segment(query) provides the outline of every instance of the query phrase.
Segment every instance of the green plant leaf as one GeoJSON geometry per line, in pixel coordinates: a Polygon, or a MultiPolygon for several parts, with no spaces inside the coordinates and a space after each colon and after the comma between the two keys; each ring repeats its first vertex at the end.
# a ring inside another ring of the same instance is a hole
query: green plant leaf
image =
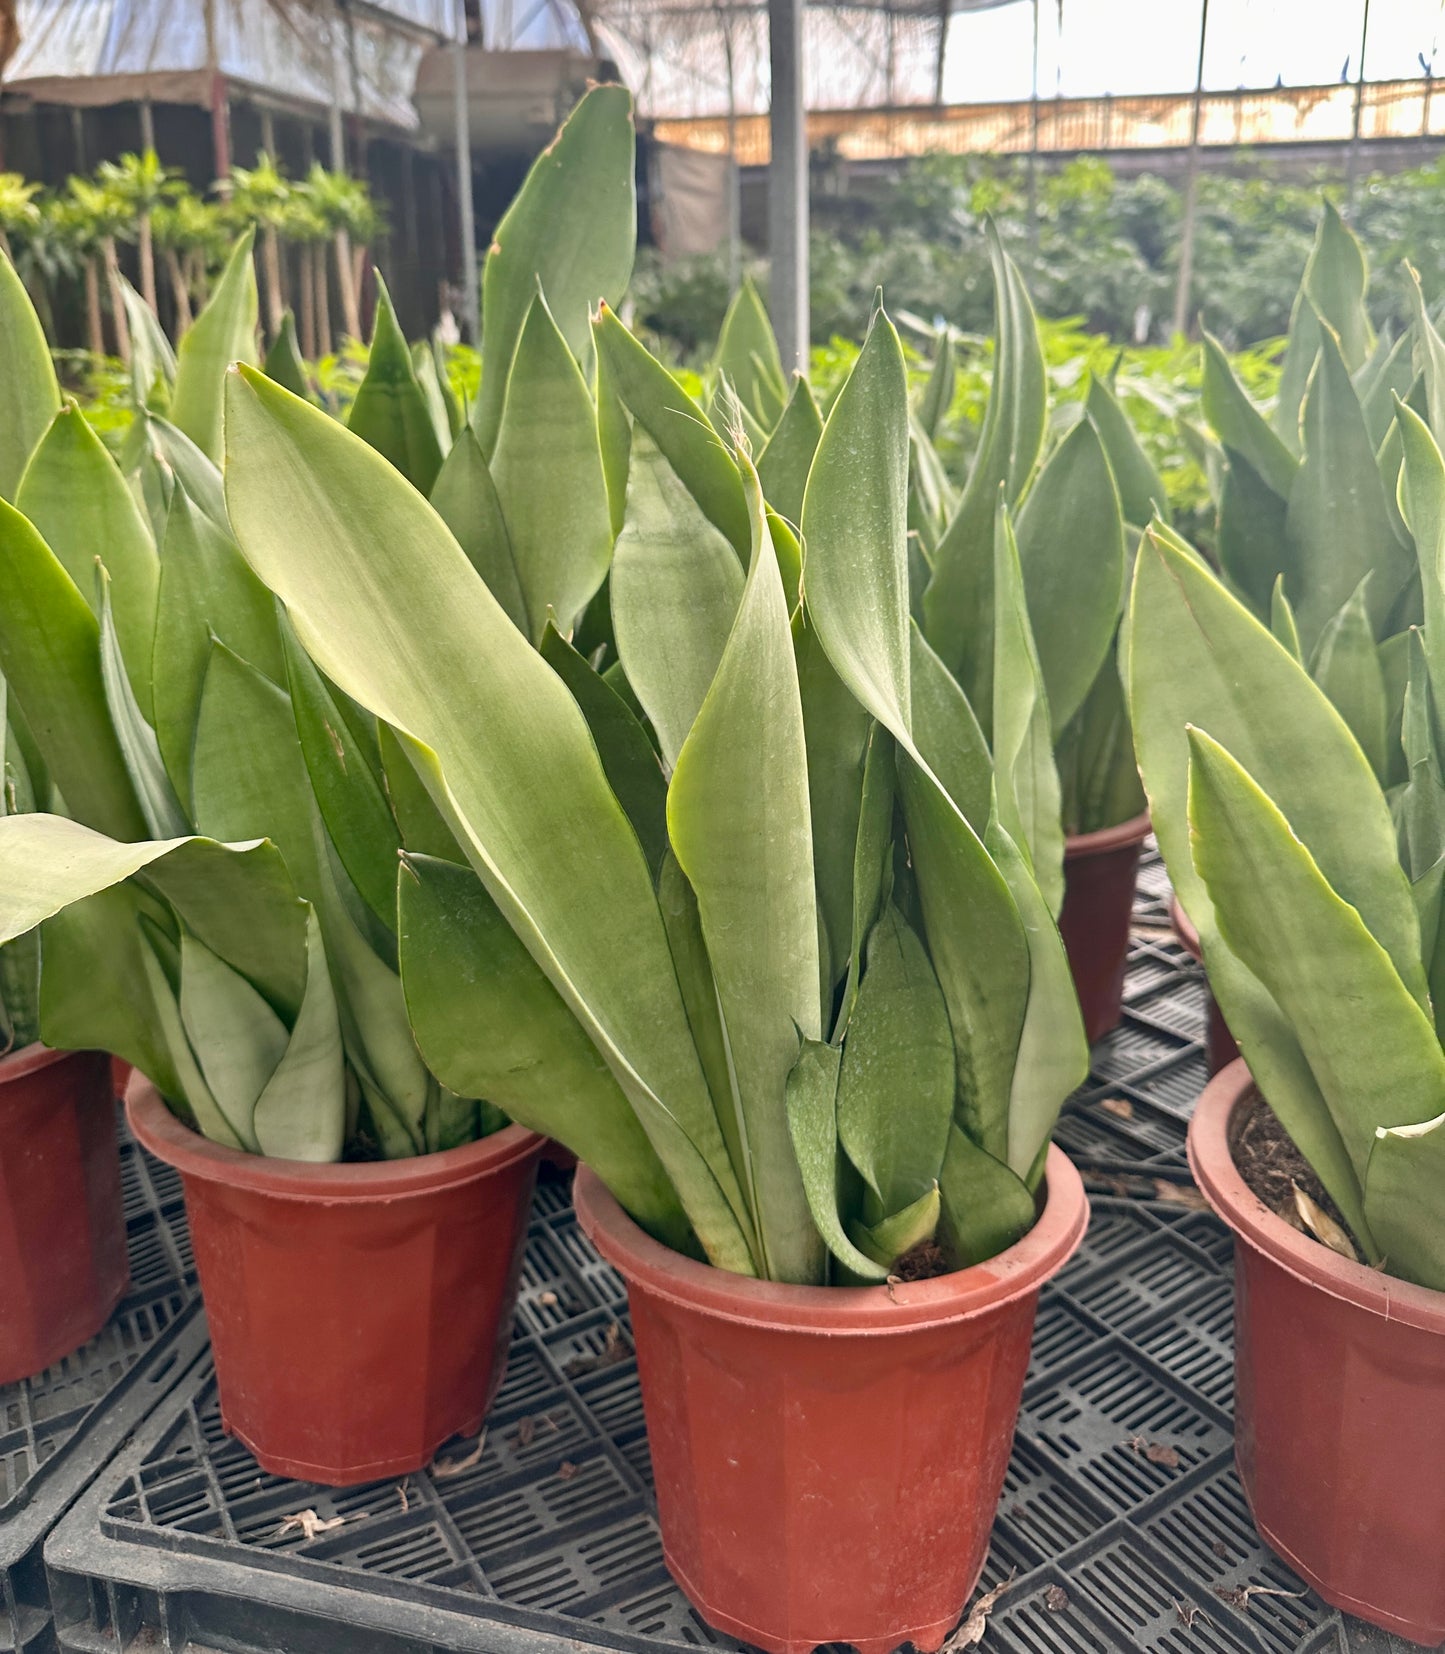
{"type": "Polygon", "coordinates": [[[461,865],[467,865],[466,855],[432,799],[394,732],[385,723],[378,723],[378,736],[386,793],[401,836],[402,845],[409,852],[431,856],[461,865]]]}
{"type": "Polygon", "coordinates": [[[807,1196],[812,1221],[834,1259],[865,1281],[884,1281],[888,1270],[858,1250],[845,1232],[838,1208],[838,1137],[835,1101],[842,1053],[829,1044],[805,1039],[786,1081],[786,1113],[793,1150],[807,1196]]]}
{"type": "Polygon", "coordinates": [[[898,769],[911,857],[916,874],[929,951],[948,1006],[955,1044],[961,1117],[972,1135],[1001,1160],[1008,1153],[1008,1103],[1028,999],[1030,970],[1027,937],[1019,911],[1000,871],[968,823],[917,762],[900,749],[898,769]]]}
{"type": "Polygon", "coordinates": [[[1224,942],[1264,984],[1295,1031],[1361,1183],[1379,1128],[1425,1123],[1445,1110],[1445,1058],[1428,1014],[1416,1001],[1354,908],[1332,888],[1277,806],[1230,753],[1201,730],[1190,731],[1190,829],[1194,863],[1208,890],[1224,942]]]}
{"type": "Polygon", "coordinates": [[[1334,204],[1326,197],[1315,242],[1306,266],[1302,287],[1319,317],[1337,337],[1343,358],[1351,374],[1362,367],[1373,350],[1375,338],[1367,307],[1368,270],[1363,245],[1345,224],[1334,204]]]}
{"type": "Polygon", "coordinates": [[[260,1152],[253,1121],[256,1103],[287,1049],[288,1030],[261,994],[242,976],[185,931],[180,937],[180,981],[178,1004],[186,1040],[199,1065],[208,1093],[246,1148],[260,1152]]]}
{"type": "Polygon", "coordinates": [[[539,643],[550,611],[568,631],[605,578],[612,552],[613,535],[594,407],[578,366],[540,296],[529,310],[516,350],[491,468],[526,608],[530,637],[539,643]]]}
{"type": "MultiPolygon", "coordinates": [[[[281,328],[266,354],[262,366],[266,375],[297,396],[308,398],[312,395],[305,365],[300,353],[293,314],[288,308],[283,314],[281,328]]],[[[368,376],[372,370],[368,364],[368,376]]]]}
{"type": "Polygon", "coordinates": [[[980,836],[988,823],[992,801],[993,765],[989,750],[967,698],[914,622],[910,629],[912,727],[919,752],[946,792],[980,836]]]}
{"type": "Polygon", "coordinates": [[[110,598],[110,578],[104,564],[98,564],[96,572],[100,598],[100,658],[101,678],[113,728],[151,837],[172,837],[184,834],[191,826],[168,777],[153,728],[142,713],[130,685],[121,653],[110,598]]]}
{"type": "Polygon", "coordinates": [[[802,516],[807,602],[834,668],[863,706],[895,733],[907,737],[911,725],[909,597],[906,546],[908,467],[908,403],[906,371],[900,342],[891,322],[881,310],[875,316],[859,357],[832,408],[810,472],[802,516]]]}
{"type": "Polygon", "coordinates": [[[1410,336],[1412,343],[1412,364],[1416,374],[1422,379],[1429,425],[1438,443],[1445,439],[1445,345],[1430,318],[1425,303],[1418,273],[1407,264],[1406,292],[1412,313],[1410,336]]]}
{"type": "Polygon", "coordinates": [[[863,1176],[885,1216],[898,1213],[934,1189],[946,1150],[955,1094],[954,1042],[943,997],[925,948],[894,905],[889,903],[868,938],[866,968],[847,1028],[836,1099],[838,1137],[849,1159],[863,1176]]]}
{"type": "MultiPolygon", "coordinates": [[[[1053,754],[1050,708],[1044,674],[1032,633],[1019,554],[1006,506],[1000,498],[995,539],[994,616],[997,635],[994,650],[994,799],[998,817],[1011,840],[1021,848],[1051,914],[1057,915],[1063,903],[1063,838],[1060,785],[1053,754]]],[[[1103,477],[1113,491],[1106,464],[1103,477]]]]}
{"type": "Polygon", "coordinates": [[[796,380],[790,398],[757,461],[757,468],[766,501],[787,521],[796,525],[801,523],[804,495],[808,476],[823,429],[823,421],[807,379],[800,375],[796,380]]]}
{"type": "Polygon", "coordinates": [[[1294,612],[1284,588],[1283,574],[1277,578],[1271,594],[1269,615],[1271,632],[1296,660],[1302,660],[1302,650],[1294,612]]]}
{"type": "Polygon", "coordinates": [[[778,422],[788,399],[788,388],[777,341],[761,297],[751,277],[745,277],[725,312],[712,367],[728,379],[745,409],[765,431],[771,431],[778,422]]]}
{"type": "Polygon", "coordinates": [[[609,584],[613,622],[619,656],[627,678],[658,735],[664,763],[672,769],[713,680],[742,598],[745,576],[732,545],[706,517],[699,504],[648,435],[634,431],[626,522],[615,547],[609,584]]]}
{"type": "Polygon", "coordinates": [[[459,434],[446,458],[431,493],[431,503],[514,624],[526,636],[529,629],[526,603],[510,538],[492,475],[473,432],[468,427],[459,434]]]}
{"type": "Polygon", "coordinates": [[[253,226],[238,239],[205,307],[180,342],[177,353],[177,369],[169,419],[206,457],[219,464],[223,446],[222,420],[225,377],[233,361],[255,365],[258,300],[252,252],[255,231],[253,226]]]}
{"type": "Polygon", "coordinates": [[[796,1165],[790,1158],[783,1087],[797,1056],[798,1038],[820,1039],[818,930],[803,718],[787,605],[755,475],[744,461],[744,481],[753,509],[754,550],[748,581],[712,684],[680,752],[668,795],[668,833],[680,867],[696,894],[739,1097],[748,1194],[768,1278],[806,1283],[820,1280],[823,1259],[796,1165]]]}
{"type": "Polygon", "coordinates": [[[655,880],[667,849],[666,810],[667,787],[657,756],[644,728],[628,705],[549,622],[542,637],[541,653],[566,684],[586,718],[611,788],[632,822],[655,880]]]}
{"type": "MultiPolygon", "coordinates": [[[[430,495],[442,466],[443,451],[428,403],[417,378],[407,343],[398,323],[385,282],[378,272],[375,316],[366,372],[357,390],[347,421],[349,428],[373,446],[422,493],[430,495]]],[[[286,388],[304,397],[306,391],[288,383],[286,388]]]]}
{"type": "MultiPolygon", "coordinates": [[[[1125,569],[1123,525],[1119,495],[1103,443],[1090,419],[1077,423],[1042,468],[1017,517],[1017,556],[1027,597],[1027,612],[1044,678],[1054,736],[1073,718],[1097,675],[1112,644],[1122,606],[1125,569]]],[[[1002,638],[996,623],[995,650],[1002,638]]],[[[1001,690],[996,676],[993,695],[1001,690]]],[[[995,557],[999,554],[996,528],[995,557]]]]}
{"type": "Polygon", "coordinates": [[[875,722],[871,726],[866,747],[851,876],[851,936],[848,953],[846,986],[831,1036],[832,1044],[841,1044],[860,990],[865,946],[891,888],[895,789],[895,747],[890,734],[875,722]]]}
{"type": "Polygon", "coordinates": [[[193,503],[183,483],[173,491],[162,545],[153,664],[155,731],[166,770],[183,803],[190,800],[192,755],[201,694],[214,637],[274,681],[283,681],[285,671],[273,598],[246,564],[233,540],[193,503]]]}
{"type": "Polygon", "coordinates": [[[620,86],[596,86],[578,103],[554,140],[539,157],[495,230],[482,280],[483,377],[472,419],[484,453],[490,457],[499,430],[513,359],[539,284],[569,350],[584,366],[590,353],[589,315],[600,299],[616,305],[626,290],[632,271],[636,237],[634,166],[635,137],[630,94],[620,86]]]}
{"type": "Polygon", "coordinates": [[[1146,801],[1136,765],[1133,738],[1118,661],[1113,655],[1104,664],[1079,713],[1055,743],[1055,762],[1059,774],[1065,835],[1084,833],[1119,824],[1145,812],[1146,801]]]}
{"type": "Polygon", "coordinates": [[[1375,1140],[1366,1176],[1365,1209],[1388,1272],[1436,1291],[1445,1290],[1445,1251],[1442,1246],[1438,1212],[1445,1162],[1445,1116],[1421,1124],[1382,1129],[1375,1140]]]}
{"type": "Polygon", "coordinates": [[[345,1066],[336,999],[329,973],[319,922],[314,910],[307,915],[307,963],[306,986],[301,1005],[282,1056],[257,1099],[253,1112],[253,1128],[261,1153],[288,1159],[316,1162],[339,1161],[343,1152],[346,1125],[345,1066]]]}
{"type": "Polygon", "coordinates": [[[1218,521],[1217,548],[1220,565],[1232,586],[1261,618],[1269,613],[1272,590],[1292,563],[1286,536],[1287,504],[1238,453],[1227,449],[1227,467],[1222,485],[1218,521]]]}
{"type": "Polygon", "coordinates": [[[1307,652],[1312,651],[1325,625],[1342,607],[1367,573],[1372,574],[1368,606],[1375,636],[1383,635],[1386,619],[1414,569],[1412,555],[1395,537],[1375,456],[1346,365],[1331,334],[1322,337],[1319,362],[1303,404],[1305,454],[1290,493],[1286,525],[1287,545],[1286,586],[1294,603],[1301,639],[1307,652]]]}
{"type": "Polygon", "coordinates": [[[0,376],[6,388],[0,403],[0,500],[12,502],[29,457],[61,407],[61,396],[45,333],[23,284],[8,256],[0,253],[0,376]]]}
{"type": "Polygon", "coordinates": [[[282,628],[290,706],[316,805],[344,869],[367,906],[388,931],[395,930],[397,865],[400,836],[379,773],[346,721],[330,689],[286,625],[282,628]]]}
{"type": "Polygon", "coordinates": [[[160,568],[148,525],[116,463],[75,403],[62,407],[34,451],[14,497],[17,507],[40,532],[83,596],[96,590],[96,560],[102,557],[113,581],[111,596],[119,641],[131,687],[145,717],[152,716],[151,663],[160,568]]]}
{"type": "Polygon", "coordinates": [[[399,880],[399,938],[403,985],[416,1039],[430,1067],[453,1091],[490,1098],[521,1124],[554,1135],[594,1168],[628,1211],[652,1234],[678,1249],[687,1247],[688,1226],[666,1175],[622,1090],[570,1011],[513,932],[472,870],[430,857],[408,855],[399,880]]]}
{"type": "Polygon", "coordinates": [[[1310,663],[1310,674],[1339,711],[1383,786],[1387,773],[1387,740],[1388,718],[1385,685],[1367,607],[1367,590],[1372,578],[1368,573],[1337,615],[1324,626],[1310,663]]]}
{"type": "Polygon", "coordinates": [[[102,677],[99,623],[84,597],[31,523],[11,506],[0,501],[0,669],[68,810],[79,820],[121,840],[145,837],[146,823],[110,717],[102,677]]]}
{"type": "Polygon", "coordinates": [[[952,407],[957,381],[956,357],[952,329],[946,326],[939,330],[937,345],[918,411],[918,422],[930,440],[936,439],[942,422],[952,407]]]}
{"type": "Polygon", "coordinates": [[[850,1236],[866,1254],[890,1270],[914,1248],[933,1239],[941,1214],[941,1197],[936,1180],[927,1191],[898,1212],[872,1225],[865,1225],[855,1220],[848,1224],[850,1236]]]}
{"type": "Polygon", "coordinates": [[[1407,404],[1396,402],[1396,418],[1401,440],[1402,462],[1398,486],[1398,506],[1415,542],[1423,600],[1425,625],[1422,640],[1432,682],[1445,691],[1445,460],[1427,424],[1407,404]]]}
{"type": "Polygon", "coordinates": [[[1104,449],[1117,491],[1124,522],[1142,530],[1156,517],[1167,523],[1172,519],[1167,490],[1153,462],[1144,449],[1133,427],[1114,393],[1102,378],[1091,377],[1086,403],[1087,420],[1093,427],[1104,449]]]}
{"type": "Polygon", "coordinates": [[[1036,317],[1022,277],[1004,249],[995,225],[987,225],[994,284],[996,354],[992,386],[973,466],[959,506],[934,554],[932,578],[923,599],[923,626],[927,640],[962,684],[986,732],[991,725],[993,623],[992,598],[994,517],[1000,486],[1010,507],[1016,503],[1034,469],[1043,441],[1046,418],[1046,376],[1036,317]]]}
{"type": "Polygon", "coordinates": [[[737,464],[703,409],[627,329],[611,309],[604,307],[594,328],[598,354],[614,392],[666,460],[708,520],[723,533],[742,561],[749,549],[749,518],[737,464]]]}
{"type": "Polygon", "coordinates": [[[1278,436],[1244,390],[1224,349],[1207,331],[1204,335],[1202,398],[1204,414],[1229,455],[1242,458],[1259,481],[1283,501],[1287,502],[1299,462],[1291,448],[1278,436]]]}
{"type": "Polygon", "coordinates": [[[951,1129],[940,1181],[941,1210],[939,1230],[946,1248],[959,1268],[986,1261],[1006,1250],[1033,1226],[1037,1215],[1036,1203],[1026,1184],[1003,1163],[974,1143],[956,1123],[951,1129]]]}
{"type": "Polygon", "coordinates": [[[1057,927],[1056,918],[1021,850],[996,818],[985,835],[985,843],[1014,900],[1025,932],[1029,959],[1028,999],[1009,1093],[1007,1164],[1017,1177],[1028,1182],[1043,1169],[1043,1154],[1065,1098],[1086,1080],[1089,1068],[1089,1050],[1070,964],[1057,927]]]}
{"type": "Polygon", "coordinates": [[[722,1267],[756,1270],[738,1216],[743,1208],[691,1038],[648,868],[630,824],[610,789],[582,714],[557,676],[507,618],[434,512],[377,454],[317,411],[245,370],[233,378],[228,407],[227,498],[240,543],[253,566],[286,603],[301,644],[333,684],[407,737],[405,747],[500,909],[608,1061],[646,1128],[710,1257],[722,1267]]]}

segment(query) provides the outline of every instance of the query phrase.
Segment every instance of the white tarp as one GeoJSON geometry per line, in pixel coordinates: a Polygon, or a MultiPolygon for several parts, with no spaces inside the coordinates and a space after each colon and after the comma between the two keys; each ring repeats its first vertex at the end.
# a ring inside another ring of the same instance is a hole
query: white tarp
{"type": "Polygon", "coordinates": [[[455,22],[455,0],[364,0],[353,9],[357,98],[354,102],[346,18],[334,0],[18,0],[21,43],[6,72],[6,90],[50,102],[97,105],[140,99],[209,104],[211,65],[228,81],[281,102],[324,108],[337,96],[344,110],[412,131],[418,124],[412,95],[426,35],[447,34],[455,22]]]}

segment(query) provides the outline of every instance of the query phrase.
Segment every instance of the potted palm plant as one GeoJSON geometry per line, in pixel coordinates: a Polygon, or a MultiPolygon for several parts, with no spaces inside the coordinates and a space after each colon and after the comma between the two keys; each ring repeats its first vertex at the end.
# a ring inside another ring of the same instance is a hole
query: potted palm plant
{"type": "MultiPolygon", "coordinates": [[[[339,1484],[418,1468],[450,1434],[477,1429],[502,1373],[539,1138],[432,1076],[411,1039],[396,961],[396,882],[400,838],[378,726],[317,675],[238,553],[226,519],[220,476],[197,443],[217,429],[224,361],[253,343],[256,297],[246,242],[183,343],[168,401],[173,424],[142,403],[127,443],[131,480],[84,421],[40,373],[10,375],[12,425],[36,438],[11,505],[0,506],[0,671],[69,818],[39,811],[0,819],[0,935],[8,946],[40,932],[39,1033],[52,1048],[110,1050],[134,1066],[127,1113],[140,1141],[181,1170],[227,1424],[270,1469],[339,1484]]],[[[3,336],[11,348],[28,323],[13,275],[3,336]]]]}
{"type": "MultiPolygon", "coordinates": [[[[1189,1127],[1190,1166],[1236,1240],[1236,1457],[1260,1533],[1328,1601],[1423,1644],[1445,1640],[1445,1510],[1435,1470],[1445,1449],[1445,1272],[1442,1149],[1445,1139],[1445,1060],[1440,1047],[1440,898],[1445,826],[1439,743],[1445,601],[1445,470],[1433,425],[1396,398],[1386,459],[1414,569],[1395,589],[1396,541],[1387,547],[1381,573],[1407,625],[1402,722],[1376,745],[1305,666],[1294,627],[1269,628],[1178,539],[1152,530],[1137,563],[1129,623],[1130,694],[1139,758],[1157,834],[1182,904],[1196,928],[1214,993],[1244,1056],[1212,1079],[1189,1127]]],[[[1345,590],[1368,547],[1343,534],[1294,591],[1299,610],[1321,628],[1320,576],[1345,590]]],[[[1320,320],[1317,360],[1304,397],[1304,430],[1323,436],[1320,400],[1340,393],[1339,336],[1320,320]]],[[[1428,419],[1439,420],[1445,352],[1422,315],[1414,339],[1428,419]]],[[[1357,662],[1377,660],[1366,610],[1358,604],[1357,662]]],[[[1374,588],[1374,567],[1351,590],[1374,588]]]]}
{"type": "Polygon", "coordinates": [[[740,417],[719,428],[605,307],[588,326],[599,271],[579,272],[549,230],[560,191],[600,222],[589,247],[630,248],[631,136],[627,94],[603,87],[585,99],[498,230],[486,273],[483,396],[426,500],[377,449],[250,369],[232,374],[226,414],[226,498],[240,545],[324,679],[379,719],[427,805],[406,842],[398,910],[399,967],[420,1049],[445,1083],[492,1099],[578,1153],[578,1216],[628,1281],[666,1552],[675,1575],[711,1623],[776,1651],[844,1639],[865,1648],[941,1645],[979,1574],[1010,1445],[1039,1287],[1078,1244],[1087,1214],[1080,1182],[1048,1136],[1062,1099],[1086,1071],[1086,1049],[1061,941],[1014,826],[1037,813],[1035,753],[1047,720],[1007,511],[999,513],[998,700],[1017,736],[995,767],[963,695],[909,619],[907,589],[908,388],[897,335],[880,313],[808,467],[800,542],[764,499],[740,417]],[[613,645],[587,656],[568,645],[601,593],[613,645]]]}

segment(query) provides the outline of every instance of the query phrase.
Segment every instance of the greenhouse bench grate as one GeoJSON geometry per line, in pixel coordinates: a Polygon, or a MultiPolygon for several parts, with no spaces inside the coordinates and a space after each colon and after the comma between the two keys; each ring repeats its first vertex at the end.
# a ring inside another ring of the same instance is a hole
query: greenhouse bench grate
{"type": "Polygon", "coordinates": [[[149,1157],[131,1137],[117,1108],[123,1199],[131,1277],[127,1293],[105,1326],[92,1340],[36,1377],[0,1388],[0,1652],[48,1654],[54,1644],[40,1547],[49,1529],[205,1345],[179,1178],[172,1169],[149,1157]]]}

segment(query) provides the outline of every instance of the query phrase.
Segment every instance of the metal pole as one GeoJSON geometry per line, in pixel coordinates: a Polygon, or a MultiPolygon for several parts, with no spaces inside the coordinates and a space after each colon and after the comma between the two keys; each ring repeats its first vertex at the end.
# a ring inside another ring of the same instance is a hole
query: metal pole
{"type": "Polygon", "coordinates": [[[808,154],[802,78],[803,36],[803,0],[769,0],[771,89],[770,108],[769,229],[772,319],[785,369],[806,367],[810,336],[808,276],[808,154]]]}
{"type": "Polygon", "coordinates": [[[152,103],[148,96],[141,100],[139,105],[142,152],[155,152],[156,148],[152,103]]]}
{"type": "Polygon", "coordinates": [[[1030,239],[1036,244],[1038,239],[1038,192],[1037,179],[1039,136],[1039,60],[1040,38],[1040,0],[1033,0],[1032,15],[1032,53],[1030,111],[1030,145],[1027,169],[1027,210],[1030,239]]]}
{"type": "Polygon", "coordinates": [[[723,11],[724,41],[727,75],[727,173],[726,184],[728,200],[728,285],[730,297],[738,291],[741,281],[741,218],[740,173],[737,150],[737,108],[732,13],[723,11]]]}
{"type": "Polygon", "coordinates": [[[1355,193],[1362,125],[1366,67],[1366,52],[1370,7],[1370,0],[1363,0],[1358,73],[1353,115],[1351,140],[1347,160],[1346,195],[1348,204],[1352,205],[1355,193]]]}
{"type": "Polygon", "coordinates": [[[467,74],[467,34],[465,12],[462,0],[458,0],[457,9],[460,38],[453,43],[455,137],[458,175],[459,228],[462,256],[463,314],[469,342],[474,346],[480,345],[479,289],[472,186],[472,171],[467,74]]]}
{"type": "Polygon", "coordinates": [[[1196,81],[1192,112],[1190,145],[1188,154],[1179,265],[1172,327],[1174,335],[1183,335],[1187,329],[1192,292],[1192,272],[1195,231],[1203,85],[1209,0],[1201,0],[1201,20],[1196,81]]]}

